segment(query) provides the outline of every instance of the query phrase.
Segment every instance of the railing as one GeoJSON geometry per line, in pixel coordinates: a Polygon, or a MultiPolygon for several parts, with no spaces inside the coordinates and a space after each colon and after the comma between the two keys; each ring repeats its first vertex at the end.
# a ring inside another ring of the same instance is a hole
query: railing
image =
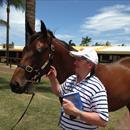
{"type": "Polygon", "coordinates": [[[7,63],[7,59],[8,61],[8,63],[11,67],[12,64],[16,64],[20,62],[21,58],[13,57],[0,56],[0,63],[7,63]]]}

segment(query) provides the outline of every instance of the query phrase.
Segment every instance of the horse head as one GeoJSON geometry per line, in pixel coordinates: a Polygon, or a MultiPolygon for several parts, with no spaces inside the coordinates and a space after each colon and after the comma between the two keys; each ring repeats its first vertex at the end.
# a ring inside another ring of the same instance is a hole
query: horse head
{"type": "Polygon", "coordinates": [[[27,93],[32,89],[31,85],[34,80],[40,76],[46,73],[49,69],[50,64],[52,56],[53,51],[54,51],[52,46],[51,41],[54,36],[50,33],[47,30],[45,25],[41,20],[41,31],[39,32],[35,32],[28,24],[29,33],[31,36],[29,40],[29,44],[26,44],[28,45],[24,47],[23,52],[23,56],[21,61],[18,65],[18,66],[15,71],[13,75],[10,83],[11,89],[13,92],[20,93],[27,92],[27,93]]]}
{"type": "Polygon", "coordinates": [[[63,46],[63,42],[60,40],[56,39],[52,32],[46,29],[46,28],[45,24],[41,21],[41,30],[40,32],[36,32],[28,25],[29,34],[31,35],[31,36],[28,43],[24,48],[23,50],[23,54],[22,59],[15,70],[11,80],[10,83],[11,90],[16,93],[29,93],[33,92],[33,90],[32,83],[36,80],[43,75],[47,74],[50,68],[50,65],[52,65],[56,66],[57,69],[59,74],[59,81],[62,82],[68,77],[73,70],[70,66],[66,65],[64,68],[64,59],[62,55],[61,52],[67,57],[66,61],[70,62],[69,65],[72,64],[72,58],[70,58],[68,49],[65,49],[63,46]],[[60,64],[63,69],[62,73],[61,70],[62,69],[58,68],[56,64],[61,61],[61,63],[60,64]],[[71,69],[69,73],[70,74],[66,74],[66,69],[67,69],[69,68],[71,69]],[[62,58],[63,58],[63,62],[62,62],[62,58]],[[62,43],[62,44],[58,44],[61,43],[62,43]]]}

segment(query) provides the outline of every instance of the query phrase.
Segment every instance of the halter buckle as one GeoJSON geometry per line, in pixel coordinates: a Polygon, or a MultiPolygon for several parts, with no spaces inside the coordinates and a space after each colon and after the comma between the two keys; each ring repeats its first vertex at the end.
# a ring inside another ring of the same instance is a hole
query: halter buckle
{"type": "Polygon", "coordinates": [[[31,66],[27,65],[25,68],[26,71],[30,73],[34,70],[33,69],[31,66]]]}

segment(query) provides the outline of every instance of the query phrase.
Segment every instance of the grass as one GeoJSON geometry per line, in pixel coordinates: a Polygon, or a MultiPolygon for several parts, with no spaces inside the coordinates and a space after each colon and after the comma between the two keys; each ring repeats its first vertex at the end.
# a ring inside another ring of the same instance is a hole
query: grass
{"type": "MultiPolygon", "coordinates": [[[[49,80],[41,80],[43,81],[39,84],[36,84],[37,88],[36,91],[37,91],[35,96],[27,112],[20,123],[16,126],[15,130],[59,130],[58,123],[59,113],[60,109],[60,105],[59,101],[57,97],[51,93],[50,87],[48,81],[49,80]]],[[[11,128],[17,121],[18,120],[25,109],[31,97],[31,95],[21,94],[22,95],[18,94],[12,93],[9,87],[9,81],[12,75],[3,73],[3,74],[0,75],[0,130],[10,130],[11,128]]],[[[115,126],[117,126],[119,119],[121,119],[126,111],[126,109],[124,108],[112,113],[110,113],[110,120],[107,128],[104,129],[100,128],[100,130],[114,130],[115,126]]]]}
{"type": "MultiPolygon", "coordinates": [[[[57,125],[58,125],[58,121],[60,105],[57,97],[51,93],[50,89],[49,84],[47,86],[47,82],[43,82],[38,85],[37,86],[37,92],[27,112],[20,123],[16,126],[16,130],[57,130],[59,129],[57,125]]],[[[0,130],[10,130],[11,128],[16,122],[20,117],[25,109],[31,97],[31,95],[27,95],[23,94],[21,95],[12,93],[9,87],[9,83],[10,75],[4,74],[2,74],[2,78],[0,75],[0,130]]]]}

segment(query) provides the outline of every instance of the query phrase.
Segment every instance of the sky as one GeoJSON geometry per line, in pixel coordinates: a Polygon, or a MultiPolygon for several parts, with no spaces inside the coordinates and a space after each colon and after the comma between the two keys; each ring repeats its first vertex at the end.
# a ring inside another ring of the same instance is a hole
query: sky
{"type": "MultiPolygon", "coordinates": [[[[105,43],[108,41],[113,45],[120,45],[124,44],[126,45],[130,45],[130,1],[128,0],[36,0],[36,22],[35,27],[36,31],[40,31],[40,20],[44,20],[43,21],[48,29],[52,31],[56,37],[67,42],[70,40],[78,46],[81,42],[82,38],[87,36],[91,38],[92,40],[90,44],[93,45],[98,42],[99,43],[105,43]]],[[[16,46],[17,45],[25,45],[25,12],[19,10],[15,10],[15,8],[11,7],[10,12],[11,10],[10,17],[10,43],[14,42],[16,46]]],[[[6,41],[6,28],[0,26],[0,43],[5,43],[6,41]]],[[[5,19],[6,21],[6,6],[2,6],[4,7],[0,7],[0,19],[5,19]]]]}

